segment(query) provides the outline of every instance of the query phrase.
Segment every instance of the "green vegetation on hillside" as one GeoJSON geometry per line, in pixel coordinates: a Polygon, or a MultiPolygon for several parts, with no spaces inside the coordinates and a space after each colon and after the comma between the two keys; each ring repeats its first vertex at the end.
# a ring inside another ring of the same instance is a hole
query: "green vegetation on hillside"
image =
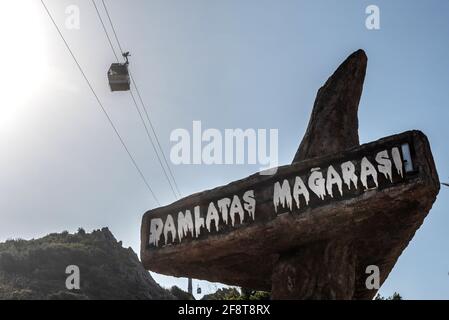
{"type": "Polygon", "coordinates": [[[379,294],[375,297],[375,300],[403,300],[402,296],[398,293],[396,292],[391,296],[386,298],[384,297],[379,294]]]}
{"type": "Polygon", "coordinates": [[[220,288],[215,293],[206,295],[201,300],[270,300],[270,293],[261,291],[255,291],[242,288],[241,293],[235,288],[220,288]]]}
{"type": "Polygon", "coordinates": [[[151,276],[142,266],[137,256],[131,248],[126,249],[122,247],[122,243],[117,241],[108,229],[97,230],[89,234],[80,228],[76,234],[70,234],[66,231],[59,234],[53,233],[39,239],[27,241],[21,239],[9,240],[4,243],[0,243],[0,299],[174,299],[173,295],[167,290],[163,289],[153,280],[151,276]],[[77,265],[80,270],[80,290],[67,290],[65,283],[68,276],[65,272],[68,265],[77,265]]]}

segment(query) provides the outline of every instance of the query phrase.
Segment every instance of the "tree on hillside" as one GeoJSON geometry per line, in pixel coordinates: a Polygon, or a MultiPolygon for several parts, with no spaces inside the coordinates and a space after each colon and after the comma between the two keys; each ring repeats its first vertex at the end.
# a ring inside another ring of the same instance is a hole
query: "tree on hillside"
{"type": "Polygon", "coordinates": [[[398,293],[396,292],[391,296],[386,298],[384,297],[379,294],[375,297],[375,300],[403,300],[402,296],[398,293]]]}

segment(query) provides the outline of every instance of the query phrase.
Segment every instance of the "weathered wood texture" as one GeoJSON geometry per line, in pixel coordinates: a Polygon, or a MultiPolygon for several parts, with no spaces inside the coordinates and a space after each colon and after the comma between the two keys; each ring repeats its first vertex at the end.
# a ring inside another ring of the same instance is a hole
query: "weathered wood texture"
{"type": "MultiPolygon", "coordinates": [[[[292,163],[320,156],[340,152],[359,145],[358,128],[358,109],[367,67],[367,56],[363,50],[358,50],[349,56],[318,91],[307,130],[294,158],[292,163]]],[[[352,299],[355,291],[355,266],[354,260],[358,258],[351,241],[338,241],[337,245],[334,238],[316,245],[312,244],[299,248],[293,252],[281,253],[279,260],[274,267],[272,277],[272,299],[352,299]]]]}
{"type": "Polygon", "coordinates": [[[272,176],[253,175],[245,179],[211,190],[198,193],[178,201],[169,206],[148,211],[143,217],[141,235],[141,260],[147,269],[163,274],[196,278],[263,290],[271,290],[273,269],[281,254],[310,244],[348,236],[353,240],[357,258],[355,286],[353,299],[371,298],[376,292],[366,290],[364,280],[366,266],[374,264],[381,268],[381,283],[385,280],[397,259],[423,221],[434,201],[439,189],[439,182],[427,138],[420,131],[411,131],[348,150],[337,154],[300,162],[290,166],[280,167],[276,175],[272,176]],[[349,197],[337,197],[325,200],[321,205],[313,205],[305,209],[277,214],[271,209],[273,204],[266,202],[272,192],[270,188],[274,182],[300,174],[312,167],[325,167],[329,164],[357,158],[379,150],[399,145],[405,142],[410,143],[415,171],[405,175],[404,179],[384,188],[362,191],[362,187],[349,197]],[[205,234],[197,239],[187,238],[180,243],[155,248],[149,245],[149,221],[153,218],[175,213],[200,204],[204,208],[209,203],[225,196],[241,193],[250,188],[256,190],[256,221],[237,225],[233,228],[224,228],[217,233],[205,234]]]}
{"type": "Polygon", "coordinates": [[[149,211],[143,216],[141,234],[141,260],[146,268],[162,274],[197,278],[250,288],[271,291],[274,299],[370,299],[376,294],[376,290],[368,290],[365,285],[366,274],[365,270],[368,265],[376,265],[380,268],[382,284],[385,280],[398,258],[422,223],[436,198],[440,185],[427,138],[420,131],[411,131],[361,146],[359,145],[357,113],[367,66],[367,58],[363,50],[357,50],[344,61],[318,92],[308,127],[291,166],[280,167],[275,175],[265,176],[257,174],[221,187],[195,194],[178,201],[168,206],[149,211]],[[310,201],[305,205],[290,208],[273,206],[274,183],[285,180],[293,187],[296,177],[303,178],[317,166],[325,173],[345,161],[352,161],[357,167],[359,176],[362,156],[375,163],[375,153],[387,149],[391,158],[393,147],[400,149],[405,142],[410,146],[414,170],[403,175],[395,172],[390,181],[379,173],[377,186],[371,180],[368,188],[358,181],[357,188],[343,187],[343,194],[333,189],[321,198],[311,192],[310,201]],[[149,241],[150,221],[155,218],[164,219],[169,216],[198,207],[204,216],[211,202],[216,202],[225,197],[241,196],[248,190],[254,190],[256,204],[255,219],[246,218],[242,222],[238,217],[235,225],[220,219],[218,231],[212,223],[207,231],[180,239],[167,233],[157,246],[149,241]]]}
{"type": "Polygon", "coordinates": [[[277,262],[273,268],[272,281],[272,299],[281,300],[294,300],[298,299],[309,300],[343,300],[352,299],[354,293],[356,274],[357,256],[352,237],[345,239],[333,239],[329,241],[325,241],[313,243],[296,248],[295,251],[284,253],[277,262]]]}
{"type": "Polygon", "coordinates": [[[358,108],[363,88],[367,64],[367,56],[363,50],[358,50],[348,57],[320,89],[317,94],[309,124],[303,139],[293,161],[296,162],[320,156],[336,153],[350,148],[359,145],[358,126],[358,108]]]}

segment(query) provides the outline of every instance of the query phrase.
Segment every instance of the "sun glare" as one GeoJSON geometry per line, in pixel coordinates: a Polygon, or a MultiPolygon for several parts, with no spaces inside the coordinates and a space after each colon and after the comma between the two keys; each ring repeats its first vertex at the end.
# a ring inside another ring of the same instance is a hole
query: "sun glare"
{"type": "Polygon", "coordinates": [[[0,34],[2,40],[0,44],[0,55],[2,58],[2,77],[0,77],[0,86],[1,90],[0,103],[0,130],[9,129],[18,126],[18,120],[21,114],[26,111],[33,97],[39,90],[45,82],[47,75],[47,65],[45,47],[45,35],[42,24],[42,12],[40,12],[39,1],[31,0],[22,0],[20,1],[6,1],[2,3],[2,10],[0,10],[0,34]]]}

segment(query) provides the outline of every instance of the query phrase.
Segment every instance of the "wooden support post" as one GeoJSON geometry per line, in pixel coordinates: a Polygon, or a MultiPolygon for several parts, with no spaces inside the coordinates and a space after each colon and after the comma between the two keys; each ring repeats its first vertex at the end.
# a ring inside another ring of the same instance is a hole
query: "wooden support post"
{"type": "Polygon", "coordinates": [[[355,282],[356,256],[351,239],[343,239],[341,240],[334,240],[324,241],[298,248],[296,251],[288,254],[283,254],[273,269],[272,286],[272,299],[281,300],[287,300],[334,299],[345,300],[352,299],[355,291],[355,282]]]}
{"type": "MultiPolygon", "coordinates": [[[[367,56],[363,50],[358,50],[348,57],[339,67],[318,92],[307,130],[294,158],[293,163],[317,157],[340,152],[359,145],[358,126],[358,108],[363,88],[367,64],[367,56]]],[[[356,256],[350,240],[340,241],[330,240],[299,248],[292,252],[282,253],[273,270],[272,279],[272,299],[353,299],[355,287],[355,262],[356,256]]]]}

